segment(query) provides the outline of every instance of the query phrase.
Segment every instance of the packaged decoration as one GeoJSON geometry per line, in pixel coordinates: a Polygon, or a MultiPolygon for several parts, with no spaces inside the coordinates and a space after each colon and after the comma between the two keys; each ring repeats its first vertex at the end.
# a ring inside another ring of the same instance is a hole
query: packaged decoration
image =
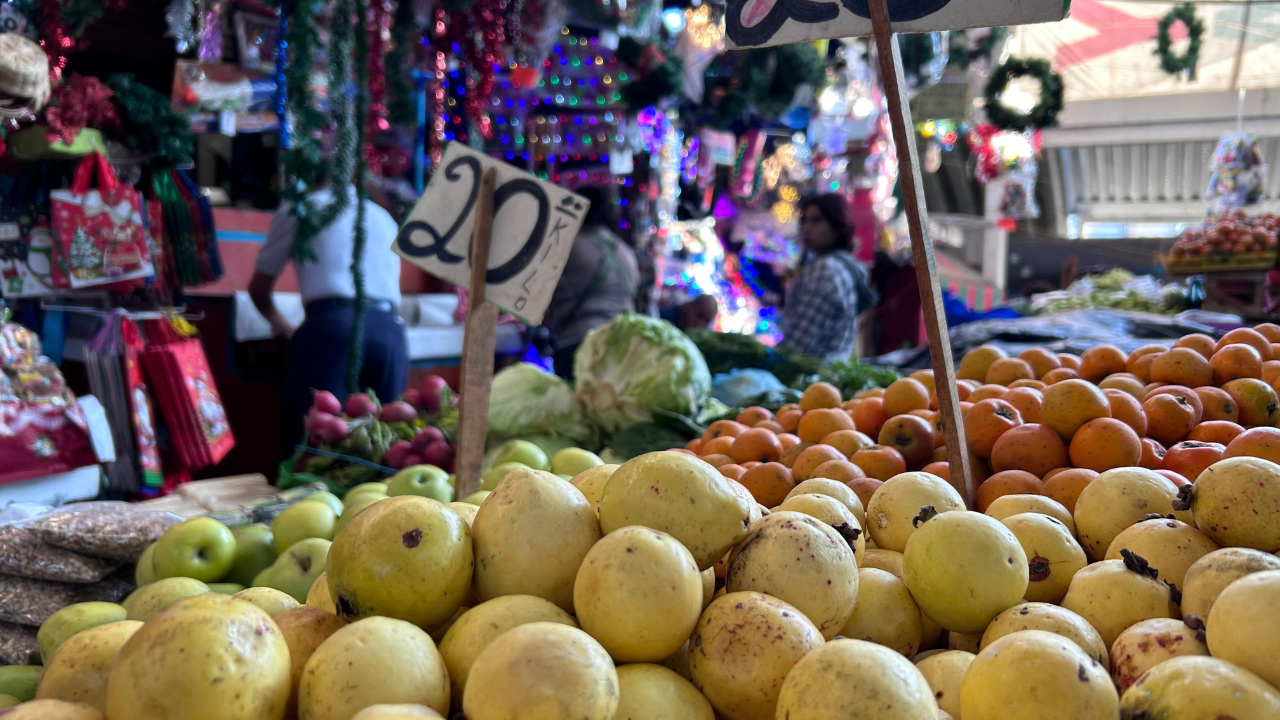
{"type": "Polygon", "coordinates": [[[1261,202],[1266,176],[1266,168],[1254,136],[1247,133],[1234,132],[1224,134],[1217,144],[1210,165],[1212,174],[1205,198],[1212,201],[1213,212],[1220,214],[1230,210],[1261,202]]]}

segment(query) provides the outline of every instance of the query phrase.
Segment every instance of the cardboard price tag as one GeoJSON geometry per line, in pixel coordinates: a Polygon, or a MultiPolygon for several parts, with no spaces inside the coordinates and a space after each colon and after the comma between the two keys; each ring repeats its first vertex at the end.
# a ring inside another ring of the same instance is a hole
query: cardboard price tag
{"type": "MultiPolygon", "coordinates": [[[[728,0],[726,14],[727,47],[764,47],[818,39],[871,35],[872,31],[869,6],[871,0],[841,0],[834,2],[811,0],[728,0]]],[[[980,27],[1020,25],[1059,21],[1067,16],[1070,0],[888,0],[888,10],[894,33],[912,33],[980,27]]]]}
{"type": "Polygon", "coordinates": [[[471,242],[475,221],[476,197],[481,175],[488,168],[495,168],[494,215],[491,245],[486,276],[486,300],[533,326],[541,323],[590,203],[575,193],[536,178],[522,170],[456,143],[450,143],[416,207],[403,225],[392,248],[394,252],[434,276],[463,287],[469,286],[471,267],[471,242]]]}
{"type": "Polygon", "coordinates": [[[927,120],[951,119],[959,121],[965,117],[970,102],[969,83],[944,80],[926,88],[909,101],[912,116],[920,121],[927,120]]]}

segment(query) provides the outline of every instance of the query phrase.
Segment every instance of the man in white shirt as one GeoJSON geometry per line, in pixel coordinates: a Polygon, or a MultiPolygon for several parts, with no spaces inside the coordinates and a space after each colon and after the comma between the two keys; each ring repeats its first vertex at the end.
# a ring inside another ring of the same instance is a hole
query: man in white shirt
{"type": "MultiPolygon", "coordinates": [[[[356,210],[355,188],[348,185],[349,207],[312,240],[316,260],[301,262],[293,258],[297,222],[288,203],[283,203],[274,215],[264,246],[259,251],[249,293],[257,309],[270,323],[275,335],[290,339],[289,363],[284,380],[281,442],[287,456],[303,440],[303,419],[311,404],[313,390],[328,390],[345,401],[348,344],[352,333],[355,289],[351,269],[356,210]],[[307,317],[296,331],[276,308],[272,295],[275,282],[292,259],[307,317]]],[[[383,403],[397,398],[404,391],[409,369],[404,323],[398,315],[400,260],[390,249],[399,229],[387,210],[366,199],[364,224],[366,240],[363,262],[366,303],[360,388],[372,388],[383,403]]],[[[314,208],[322,208],[333,202],[333,190],[325,186],[309,196],[314,208]]]]}

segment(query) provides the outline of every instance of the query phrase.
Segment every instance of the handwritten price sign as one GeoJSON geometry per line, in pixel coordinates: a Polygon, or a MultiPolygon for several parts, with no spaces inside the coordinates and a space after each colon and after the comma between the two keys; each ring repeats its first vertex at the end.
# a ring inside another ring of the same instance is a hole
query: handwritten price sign
{"type": "Polygon", "coordinates": [[[401,229],[393,247],[396,253],[435,276],[466,288],[471,272],[471,240],[475,222],[475,207],[480,178],[486,168],[495,168],[494,217],[491,248],[486,275],[486,300],[530,324],[541,323],[589,204],[583,197],[536,178],[521,170],[456,143],[449,143],[417,206],[401,229]]]}
{"type": "MultiPolygon", "coordinates": [[[[726,31],[729,47],[771,46],[819,39],[871,35],[869,0],[820,1],[816,0],[727,0],[726,31]]],[[[1067,15],[1070,0],[888,0],[889,13],[894,32],[911,33],[993,26],[1005,26],[1060,21],[1067,15]]]]}

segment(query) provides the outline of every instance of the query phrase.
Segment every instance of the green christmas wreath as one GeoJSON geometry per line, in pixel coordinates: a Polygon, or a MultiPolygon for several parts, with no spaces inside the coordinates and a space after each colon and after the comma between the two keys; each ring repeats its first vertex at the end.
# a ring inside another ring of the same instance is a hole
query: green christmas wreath
{"type": "Polygon", "coordinates": [[[1053,71],[1048,61],[1036,58],[1011,58],[992,72],[984,90],[985,110],[990,123],[1003,130],[1013,130],[1040,129],[1054,124],[1063,107],[1064,85],[1061,75],[1053,71]],[[1017,112],[1000,101],[1000,96],[1012,81],[1019,77],[1031,77],[1038,80],[1040,88],[1040,99],[1032,109],[1025,113],[1017,112]]]}
{"type": "Polygon", "coordinates": [[[1194,5],[1190,3],[1174,6],[1157,24],[1157,47],[1155,53],[1159,59],[1162,70],[1171,75],[1177,75],[1186,72],[1193,78],[1203,40],[1204,24],[1197,16],[1194,5]],[[1180,20],[1187,28],[1189,45],[1185,53],[1180,56],[1174,54],[1172,48],[1171,27],[1180,20]]]}
{"type": "Polygon", "coordinates": [[[1004,27],[992,27],[989,32],[974,49],[970,47],[968,34],[964,30],[950,32],[949,41],[949,64],[962,69],[967,69],[971,64],[979,59],[990,56],[995,49],[1008,37],[1008,29],[1004,27]]]}

